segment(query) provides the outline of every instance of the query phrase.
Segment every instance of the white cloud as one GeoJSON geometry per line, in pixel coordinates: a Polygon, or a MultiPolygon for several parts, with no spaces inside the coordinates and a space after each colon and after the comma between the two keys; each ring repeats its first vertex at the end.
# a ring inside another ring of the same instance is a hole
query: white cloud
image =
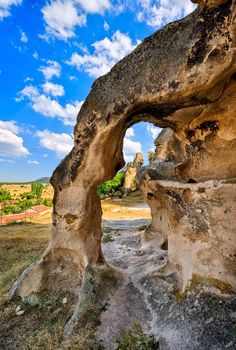
{"type": "Polygon", "coordinates": [[[28,38],[25,33],[25,32],[22,31],[21,34],[21,39],[20,37],[21,42],[26,43],[28,42],[28,38]]]}
{"type": "Polygon", "coordinates": [[[43,73],[45,80],[49,80],[53,78],[51,77],[57,76],[55,77],[60,77],[61,73],[61,65],[57,62],[52,60],[48,60],[47,62],[47,66],[42,66],[39,68],[39,72],[40,71],[43,73]]]}
{"type": "Polygon", "coordinates": [[[126,132],[126,135],[125,136],[129,138],[129,137],[133,137],[135,135],[134,130],[133,128],[128,128],[126,132]]]}
{"type": "Polygon", "coordinates": [[[75,2],[79,4],[86,13],[100,13],[100,14],[104,13],[104,11],[112,7],[109,0],[75,0],[75,2]]]}
{"type": "Polygon", "coordinates": [[[143,21],[149,25],[155,27],[159,28],[168,23],[178,19],[182,18],[187,15],[195,9],[196,5],[189,0],[159,0],[158,2],[155,0],[139,0],[139,4],[141,7],[141,11],[137,13],[137,18],[139,21],[143,21]]]}
{"type": "Polygon", "coordinates": [[[39,162],[35,160],[28,160],[27,162],[30,164],[39,165],[39,162]]]}
{"type": "Polygon", "coordinates": [[[133,162],[134,158],[134,156],[130,155],[128,155],[124,154],[124,158],[126,163],[133,162]]]}
{"type": "Polygon", "coordinates": [[[14,161],[10,159],[7,159],[3,158],[5,159],[0,158],[0,162],[3,162],[13,164],[14,162],[14,161]]]}
{"type": "Polygon", "coordinates": [[[157,127],[153,126],[155,125],[150,125],[150,123],[147,127],[147,131],[151,134],[153,139],[155,140],[162,130],[161,128],[157,127]]]}
{"type": "Polygon", "coordinates": [[[39,57],[38,52],[34,52],[32,56],[33,56],[34,59],[38,60],[39,57]]]}
{"type": "Polygon", "coordinates": [[[39,92],[38,88],[31,86],[26,86],[18,95],[20,97],[16,98],[17,102],[21,101],[25,98],[28,98],[33,109],[37,112],[47,117],[56,118],[62,121],[65,125],[69,125],[73,126],[75,123],[77,115],[84,101],[78,102],[80,101],[76,101],[67,104],[63,107],[58,101],[51,98],[39,92]]]}
{"type": "MultiPolygon", "coordinates": [[[[75,0],[52,0],[46,3],[46,4],[42,9],[43,17],[46,24],[46,34],[45,38],[49,38],[51,36],[62,40],[66,40],[71,37],[75,36],[75,30],[76,26],[84,26],[86,23],[86,17],[83,13],[79,13],[78,9],[76,6],[75,0]]],[[[87,1],[90,2],[91,0],[87,1]]]]}
{"type": "Polygon", "coordinates": [[[65,133],[59,134],[51,132],[49,130],[46,130],[42,131],[38,131],[36,135],[39,137],[41,146],[52,151],[56,153],[59,158],[62,158],[66,156],[71,150],[74,144],[73,137],[70,135],[65,133]]]}
{"type": "Polygon", "coordinates": [[[73,81],[77,80],[77,77],[75,76],[71,76],[70,75],[69,80],[73,81]]]}
{"type": "Polygon", "coordinates": [[[94,50],[93,54],[78,55],[78,53],[74,53],[71,58],[67,63],[70,65],[74,66],[79,70],[84,71],[89,74],[89,76],[96,78],[107,73],[115,64],[115,63],[121,59],[133,50],[136,46],[136,44],[133,44],[131,39],[128,35],[121,33],[118,29],[113,35],[110,40],[108,37],[106,37],[100,41],[98,41],[93,44],[94,50]]]}
{"type": "Polygon", "coordinates": [[[11,14],[10,12],[11,6],[15,5],[21,5],[22,1],[23,0],[0,0],[0,21],[4,19],[3,18],[10,16],[11,14]]]}
{"type": "Polygon", "coordinates": [[[124,153],[127,155],[135,154],[139,152],[142,152],[142,147],[140,142],[135,141],[128,139],[130,138],[125,137],[124,140],[124,153]]]}
{"type": "Polygon", "coordinates": [[[136,153],[141,152],[142,152],[142,146],[140,142],[132,140],[130,138],[135,136],[135,133],[133,128],[128,128],[125,135],[124,140],[123,146],[124,158],[126,162],[126,163],[131,162],[133,161],[136,154],[136,153]]]}
{"type": "Polygon", "coordinates": [[[24,80],[25,83],[31,81],[35,80],[34,79],[30,77],[26,77],[24,80]]]}
{"type": "Polygon", "coordinates": [[[108,23],[105,21],[104,20],[104,25],[103,26],[105,31],[108,31],[110,27],[108,23]]]}
{"type": "Polygon", "coordinates": [[[23,146],[23,138],[18,135],[20,131],[20,130],[15,121],[0,121],[0,156],[5,157],[16,157],[25,156],[30,154],[28,150],[23,146]]]}
{"type": "Polygon", "coordinates": [[[47,94],[54,96],[63,96],[65,92],[64,91],[64,87],[61,85],[52,83],[47,81],[42,85],[43,91],[47,94]]]}

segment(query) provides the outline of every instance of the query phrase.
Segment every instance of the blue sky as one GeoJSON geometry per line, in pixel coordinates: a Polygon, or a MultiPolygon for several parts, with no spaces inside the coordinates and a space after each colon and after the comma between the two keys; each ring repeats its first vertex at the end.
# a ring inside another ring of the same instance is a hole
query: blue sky
{"type": "MultiPolygon", "coordinates": [[[[0,0],[0,165],[0,181],[30,181],[42,176],[49,176],[62,158],[69,152],[73,144],[72,134],[76,116],[95,79],[109,71],[116,62],[135,48],[138,42],[173,20],[181,18],[194,10],[195,6],[190,0],[113,0],[0,0]]],[[[158,129],[146,123],[139,123],[127,132],[124,143],[125,160],[130,161],[137,151],[142,151],[145,155],[153,146],[153,140],[158,133],[158,129]]]]}

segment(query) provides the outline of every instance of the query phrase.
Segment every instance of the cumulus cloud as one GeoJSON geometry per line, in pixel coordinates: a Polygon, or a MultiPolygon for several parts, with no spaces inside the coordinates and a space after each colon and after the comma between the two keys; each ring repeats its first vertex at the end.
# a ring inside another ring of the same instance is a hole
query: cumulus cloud
{"type": "Polygon", "coordinates": [[[30,154],[28,150],[23,146],[23,138],[19,136],[20,130],[15,121],[1,121],[0,119],[0,156],[5,157],[15,157],[26,156],[30,154]]]}
{"type": "Polygon", "coordinates": [[[153,126],[155,125],[150,125],[150,123],[147,127],[147,131],[151,134],[152,138],[155,140],[162,130],[161,128],[157,127],[153,126]]]}
{"type": "Polygon", "coordinates": [[[39,162],[35,160],[28,160],[27,162],[30,164],[39,165],[39,162]]]}
{"type": "MultiPolygon", "coordinates": [[[[75,36],[75,30],[76,26],[83,27],[86,23],[86,17],[83,13],[79,13],[75,0],[55,0],[47,3],[42,9],[43,16],[46,26],[46,34],[43,38],[48,38],[51,36],[62,40],[66,40],[71,37],[75,36]]],[[[84,1],[85,3],[88,1],[84,1]]]]}
{"type": "Polygon", "coordinates": [[[54,96],[63,96],[65,92],[64,91],[64,87],[61,85],[52,83],[47,81],[42,85],[43,91],[47,94],[54,96]]]}
{"type": "Polygon", "coordinates": [[[104,14],[105,11],[111,9],[111,5],[110,0],[51,0],[42,8],[43,18],[45,22],[45,26],[46,34],[40,36],[45,39],[52,37],[65,41],[75,36],[75,31],[77,26],[82,27],[86,25],[86,14],[104,14]]]}
{"type": "Polygon", "coordinates": [[[26,98],[29,99],[31,105],[34,110],[44,116],[53,118],[57,118],[62,121],[64,125],[69,125],[73,126],[75,123],[76,117],[83,103],[84,102],[74,101],[73,103],[69,103],[63,106],[56,100],[49,97],[39,91],[37,87],[31,86],[27,86],[17,95],[20,96],[16,98],[17,103],[18,102],[26,98]]]}
{"type": "Polygon", "coordinates": [[[72,66],[75,66],[79,71],[83,71],[89,74],[89,76],[96,78],[107,73],[115,64],[118,61],[128,54],[136,47],[137,43],[133,44],[131,39],[128,35],[121,33],[119,30],[115,32],[111,38],[106,37],[100,41],[96,41],[96,42],[92,44],[94,51],[92,54],[87,54],[81,55],[75,52],[71,57],[71,58],[67,63],[72,66]]]}
{"type": "Polygon", "coordinates": [[[124,152],[124,158],[126,162],[130,162],[133,161],[134,158],[137,152],[142,152],[142,148],[141,143],[130,139],[130,138],[135,136],[134,130],[133,128],[129,128],[128,130],[127,128],[126,134],[124,140],[123,150],[124,152]]]}
{"type": "Polygon", "coordinates": [[[39,57],[38,52],[34,52],[32,55],[35,60],[38,60],[39,57]]]}
{"type": "Polygon", "coordinates": [[[111,5],[109,0],[87,0],[89,1],[81,0],[75,0],[76,3],[80,4],[81,8],[87,13],[101,13],[99,14],[105,13],[103,12],[111,7],[111,5]]]}
{"type": "Polygon", "coordinates": [[[135,158],[133,154],[133,156],[131,155],[124,154],[124,159],[126,163],[133,162],[134,158],[135,158]]]}
{"type": "Polygon", "coordinates": [[[129,137],[127,138],[132,137],[135,135],[134,130],[133,128],[128,128],[130,129],[127,129],[126,133],[126,137],[129,137]]]}
{"type": "Polygon", "coordinates": [[[57,62],[52,60],[48,60],[47,62],[47,66],[42,66],[39,68],[39,72],[40,71],[43,73],[45,80],[51,80],[53,76],[58,77],[60,77],[61,73],[61,65],[57,62]]]}
{"type": "Polygon", "coordinates": [[[110,28],[109,24],[105,21],[104,20],[104,24],[103,27],[105,31],[108,31],[110,28]]]}
{"type": "Polygon", "coordinates": [[[144,21],[150,26],[156,27],[158,28],[174,20],[182,18],[187,15],[195,9],[196,5],[189,0],[158,0],[160,1],[152,0],[139,0],[138,2],[141,7],[141,11],[138,12],[137,17],[138,21],[144,21]]]}
{"type": "Polygon", "coordinates": [[[25,32],[21,31],[21,39],[20,37],[21,42],[26,43],[28,42],[28,38],[25,32]]]}
{"type": "Polygon", "coordinates": [[[25,83],[28,82],[35,80],[34,79],[30,77],[26,77],[24,80],[25,83]]]}
{"type": "Polygon", "coordinates": [[[7,17],[11,15],[10,11],[12,6],[15,5],[21,5],[22,1],[23,0],[0,0],[0,21],[7,17]]]}
{"type": "Polygon", "coordinates": [[[140,142],[135,141],[131,140],[128,138],[124,138],[124,150],[125,154],[129,155],[131,154],[135,154],[139,152],[142,152],[142,147],[140,142]]]}
{"type": "Polygon", "coordinates": [[[50,130],[45,130],[43,131],[38,131],[36,135],[39,137],[41,146],[56,153],[56,155],[60,158],[62,158],[66,156],[71,150],[74,144],[73,138],[72,135],[67,134],[65,133],[59,134],[48,131],[50,130]]]}

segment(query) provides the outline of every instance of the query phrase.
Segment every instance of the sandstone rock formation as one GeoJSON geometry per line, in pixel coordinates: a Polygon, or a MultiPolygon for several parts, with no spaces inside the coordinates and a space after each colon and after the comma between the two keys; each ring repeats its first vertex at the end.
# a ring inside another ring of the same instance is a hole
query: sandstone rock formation
{"type": "Polygon", "coordinates": [[[153,240],[168,241],[168,258],[177,275],[180,286],[185,287],[193,281],[204,279],[217,285],[223,283],[227,290],[236,288],[235,268],[236,262],[235,216],[236,138],[236,5],[234,0],[224,1],[197,1],[202,5],[185,19],[170,24],[146,39],[129,55],[118,63],[109,73],[96,80],[89,95],[80,110],[74,132],[74,146],[71,152],[54,171],[51,182],[55,190],[51,239],[42,259],[26,271],[12,292],[24,297],[47,290],[69,290],[76,293],[80,286],[86,266],[104,267],[105,263],[101,247],[101,203],[96,191],[97,185],[113,177],[124,165],[122,149],[124,136],[127,128],[140,121],[146,121],[163,128],[170,127],[178,146],[171,146],[176,152],[172,158],[162,162],[159,166],[146,172],[142,185],[153,214],[153,240]]]}
{"type": "Polygon", "coordinates": [[[141,168],[144,162],[143,158],[142,153],[137,153],[133,162],[129,162],[126,167],[124,171],[125,178],[123,188],[124,196],[126,196],[131,192],[136,191],[139,187],[137,179],[137,175],[141,168]]]}

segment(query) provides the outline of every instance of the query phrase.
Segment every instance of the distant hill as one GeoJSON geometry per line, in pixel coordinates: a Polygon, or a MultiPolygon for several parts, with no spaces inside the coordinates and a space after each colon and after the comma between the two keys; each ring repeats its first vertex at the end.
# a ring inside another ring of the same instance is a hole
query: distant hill
{"type": "Polygon", "coordinates": [[[49,183],[50,177],[42,177],[38,179],[33,182],[48,183],[49,183]]]}

